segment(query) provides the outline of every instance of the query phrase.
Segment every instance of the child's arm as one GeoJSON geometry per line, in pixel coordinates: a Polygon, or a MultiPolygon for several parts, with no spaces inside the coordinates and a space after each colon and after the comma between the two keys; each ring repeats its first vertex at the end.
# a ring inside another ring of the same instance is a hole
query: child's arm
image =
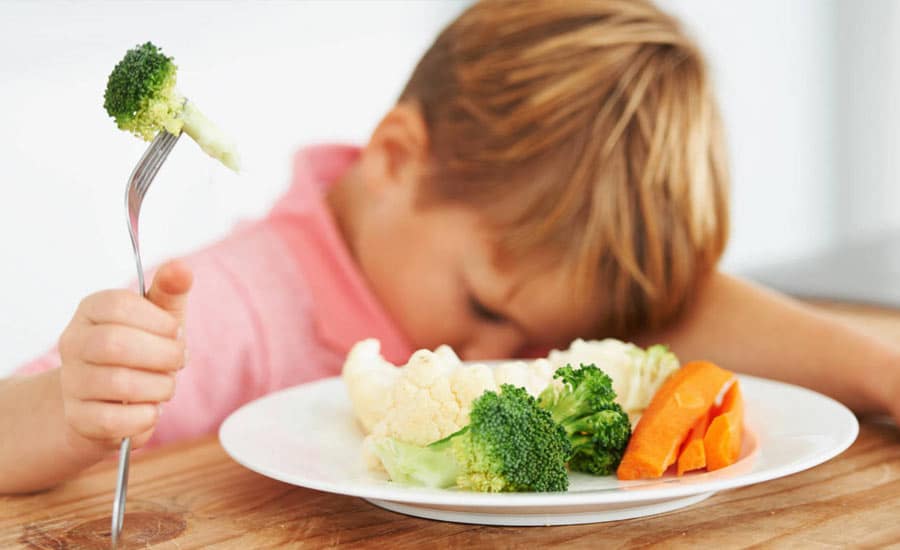
{"type": "Polygon", "coordinates": [[[55,485],[105,457],[110,451],[104,446],[96,445],[73,434],[66,425],[60,382],[60,368],[26,377],[16,377],[0,380],[0,487],[0,494],[37,491],[55,485]]]}
{"type": "Polygon", "coordinates": [[[104,291],[85,298],[60,338],[61,367],[37,375],[11,378],[0,382],[0,493],[28,492],[48,488],[68,478],[113,452],[123,437],[133,436],[133,447],[141,447],[149,438],[158,419],[158,403],[171,399],[175,384],[174,372],[184,364],[184,345],[179,333],[187,293],[191,285],[191,272],[177,264],[168,264],[159,270],[146,300],[134,293],[122,290],[104,291]]]}
{"type": "Polygon", "coordinates": [[[684,316],[671,327],[657,333],[643,335],[639,340],[641,344],[668,343],[683,361],[700,358],[712,360],[729,369],[805,386],[834,397],[860,413],[887,412],[900,420],[900,347],[849,327],[797,301],[724,274],[716,273],[708,281],[684,316]]]}

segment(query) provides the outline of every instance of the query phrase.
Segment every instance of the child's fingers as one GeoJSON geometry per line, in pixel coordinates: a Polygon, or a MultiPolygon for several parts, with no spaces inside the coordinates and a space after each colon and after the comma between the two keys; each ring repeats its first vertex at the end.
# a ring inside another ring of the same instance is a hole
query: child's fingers
{"type": "Polygon", "coordinates": [[[173,315],[182,323],[184,316],[184,311],[187,300],[187,296],[193,282],[193,274],[184,262],[176,260],[167,263],[160,267],[155,276],[152,284],[146,297],[154,304],[173,315]]]}
{"type": "MultiPolygon", "coordinates": [[[[152,435],[155,429],[152,428],[142,433],[130,436],[131,440],[132,449],[136,449],[140,448],[145,445],[152,435]]],[[[116,448],[121,441],[116,440],[116,448]]]]}
{"type": "Polygon", "coordinates": [[[84,299],[79,307],[79,313],[92,324],[115,324],[131,326],[162,336],[174,337],[177,333],[179,325],[179,319],[170,313],[150,302],[141,298],[138,294],[124,289],[103,290],[84,299]]]}
{"type": "Polygon", "coordinates": [[[67,391],[70,396],[82,400],[111,401],[133,403],[155,403],[169,401],[174,396],[176,380],[174,374],[153,372],[130,368],[101,366],[86,364],[77,367],[77,375],[68,380],[67,391]]]}
{"type": "Polygon", "coordinates": [[[89,327],[85,329],[83,349],[80,354],[80,359],[84,362],[93,364],[120,367],[127,367],[157,371],[176,371],[184,365],[185,341],[160,336],[131,327],[122,325],[107,324],[89,327]]]}
{"type": "Polygon", "coordinates": [[[122,404],[97,401],[85,401],[71,400],[66,406],[66,415],[69,425],[77,432],[88,439],[99,440],[119,439],[137,434],[141,434],[153,428],[158,418],[159,411],[156,404],[122,404]]]}

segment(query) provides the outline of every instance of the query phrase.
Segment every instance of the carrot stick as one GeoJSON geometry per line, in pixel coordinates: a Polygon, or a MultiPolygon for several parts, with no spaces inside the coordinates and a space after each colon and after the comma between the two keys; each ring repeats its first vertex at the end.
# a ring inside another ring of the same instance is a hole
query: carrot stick
{"type": "Polygon", "coordinates": [[[737,460],[741,448],[744,410],[743,398],[738,384],[736,380],[726,393],[718,413],[711,422],[703,441],[705,451],[707,458],[707,468],[711,471],[731,465],[737,460]]]}
{"type": "Polygon", "coordinates": [[[692,428],[677,460],[677,475],[682,476],[685,472],[700,469],[706,467],[706,457],[704,445],[704,437],[710,421],[711,415],[708,413],[702,415],[692,428]]]}
{"type": "Polygon", "coordinates": [[[660,477],[670,465],[675,462],[681,444],[700,417],[707,413],[726,384],[733,380],[733,374],[709,362],[695,361],[687,364],[677,371],[660,387],[643,413],[629,442],[617,472],[618,478],[624,480],[660,477]]]}

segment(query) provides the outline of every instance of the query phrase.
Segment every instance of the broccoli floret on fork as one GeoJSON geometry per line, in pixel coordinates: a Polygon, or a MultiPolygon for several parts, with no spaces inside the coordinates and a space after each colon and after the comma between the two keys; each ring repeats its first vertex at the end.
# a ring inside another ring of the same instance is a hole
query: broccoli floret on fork
{"type": "Polygon", "coordinates": [[[159,132],[164,130],[178,136],[183,130],[208,154],[234,171],[238,171],[240,163],[234,142],[200,112],[192,101],[188,101],[181,95],[176,86],[177,67],[172,57],[167,56],[150,41],[129,50],[124,57],[114,68],[109,77],[104,97],[104,107],[120,129],[130,132],[148,142],[159,132]]]}

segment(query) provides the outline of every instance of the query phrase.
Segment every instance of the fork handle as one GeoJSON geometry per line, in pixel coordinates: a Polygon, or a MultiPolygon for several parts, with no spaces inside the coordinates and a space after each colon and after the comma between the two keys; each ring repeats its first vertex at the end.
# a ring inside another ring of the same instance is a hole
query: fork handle
{"type": "MultiPolygon", "coordinates": [[[[128,483],[131,443],[131,437],[126,437],[120,443],[116,490],[113,505],[113,511],[111,521],[111,546],[115,550],[119,543],[119,538],[123,526],[128,483]]],[[[146,297],[145,282],[140,253],[132,234],[134,257],[137,269],[140,295],[146,297]]]]}
{"type": "Polygon", "coordinates": [[[117,548],[119,535],[122,530],[127,492],[129,468],[131,444],[131,438],[127,437],[122,440],[120,447],[117,480],[117,487],[114,499],[111,532],[111,541],[113,549],[117,548]]]}

